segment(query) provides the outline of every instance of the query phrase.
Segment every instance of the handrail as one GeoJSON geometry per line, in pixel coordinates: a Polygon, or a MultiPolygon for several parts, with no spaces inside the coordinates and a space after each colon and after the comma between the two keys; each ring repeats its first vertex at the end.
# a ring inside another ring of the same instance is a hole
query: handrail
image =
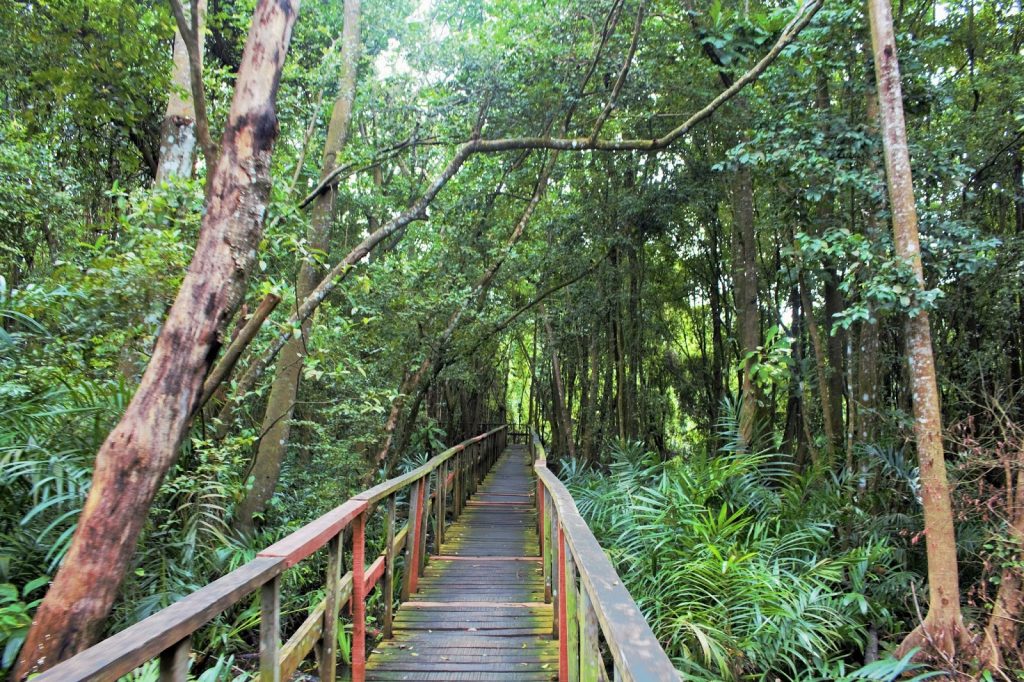
{"type": "Polygon", "coordinates": [[[580,514],[569,491],[547,467],[545,451],[537,435],[533,432],[530,447],[537,479],[538,529],[546,585],[545,594],[546,602],[554,597],[556,632],[560,643],[559,680],[606,680],[606,670],[599,644],[599,632],[607,644],[614,668],[614,679],[642,681],[678,680],[678,674],[606,555],[580,514]]]}
{"type": "Polygon", "coordinates": [[[82,680],[116,680],[159,655],[161,680],[186,681],[192,633],[260,588],[261,593],[260,682],[277,682],[288,679],[317,643],[321,642],[320,679],[333,680],[336,676],[336,631],[340,607],[350,602],[353,624],[351,650],[352,680],[362,682],[365,677],[366,642],[365,613],[367,596],[383,578],[384,636],[390,638],[394,604],[394,569],[397,556],[404,547],[405,569],[398,601],[407,601],[425,567],[427,529],[433,505],[435,554],[439,554],[448,516],[447,499],[452,495],[452,521],[461,513],[468,498],[506,445],[506,428],[503,424],[446,450],[412,471],[370,488],[258,553],[256,558],[157,613],[34,677],[34,682],[68,682],[82,680]],[[280,641],[280,579],[283,572],[325,547],[329,548],[325,597],[284,644],[280,641]],[[365,526],[369,515],[382,499],[388,503],[385,550],[367,567],[365,555],[365,526]],[[398,493],[411,486],[406,524],[396,532],[396,507],[398,493]],[[341,576],[343,545],[347,528],[351,527],[352,570],[341,576]]]}

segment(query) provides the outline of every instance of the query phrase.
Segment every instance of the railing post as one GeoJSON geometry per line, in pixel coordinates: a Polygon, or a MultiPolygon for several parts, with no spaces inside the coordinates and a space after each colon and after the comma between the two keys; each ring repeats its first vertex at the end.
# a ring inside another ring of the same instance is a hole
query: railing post
{"type": "Polygon", "coordinates": [[[548,511],[545,517],[545,522],[543,530],[542,545],[544,549],[542,562],[544,577],[544,599],[545,603],[551,603],[552,599],[553,589],[552,569],[553,565],[551,534],[554,521],[554,510],[551,503],[551,499],[546,490],[544,492],[544,505],[548,511]]]}
{"type": "Polygon", "coordinates": [[[587,682],[602,681],[607,679],[606,673],[599,646],[599,626],[596,613],[587,591],[582,585],[581,581],[580,597],[578,601],[578,619],[580,626],[580,677],[587,682]]]}
{"type": "Polygon", "coordinates": [[[445,505],[447,493],[447,463],[442,463],[436,468],[437,480],[435,495],[435,555],[440,555],[444,537],[445,505]]]}
{"type": "MultiPolygon", "coordinates": [[[[383,592],[384,607],[383,637],[391,639],[392,633],[394,590],[394,546],[396,515],[396,493],[391,494],[388,498],[385,558],[385,568],[383,592]]],[[[323,677],[320,679],[333,680],[333,677],[323,677]]]]}
{"type": "Polygon", "coordinates": [[[423,576],[427,559],[427,531],[429,523],[431,509],[430,482],[430,474],[421,479],[423,484],[420,490],[421,526],[420,536],[418,540],[419,544],[417,555],[417,571],[419,576],[423,576]]]}
{"type": "Polygon", "coordinates": [[[416,591],[418,579],[418,558],[419,540],[421,532],[422,506],[422,497],[421,492],[423,485],[423,479],[418,479],[411,484],[409,498],[409,508],[407,525],[409,530],[406,539],[405,562],[405,573],[401,595],[401,601],[408,601],[411,595],[416,591]]]}
{"type": "Polygon", "coordinates": [[[189,658],[191,647],[191,636],[187,636],[168,649],[161,653],[159,667],[159,682],[186,682],[187,678],[189,658]]]}
{"type": "Polygon", "coordinates": [[[276,576],[261,587],[260,634],[260,682],[280,682],[280,576],[276,576]]]}
{"type": "Polygon", "coordinates": [[[463,465],[465,450],[456,454],[455,460],[453,486],[453,518],[458,519],[462,512],[462,508],[463,502],[462,498],[463,494],[463,465]]]}
{"type": "Polygon", "coordinates": [[[559,523],[557,535],[557,550],[558,564],[557,569],[556,620],[559,644],[559,682],[569,682],[568,653],[567,608],[566,595],[566,557],[564,533],[559,523]]]}
{"type": "Polygon", "coordinates": [[[536,488],[535,499],[537,507],[537,530],[539,542],[539,555],[544,558],[544,551],[545,547],[544,540],[545,506],[545,491],[542,483],[538,477],[536,484],[536,488]]]}
{"type": "Polygon", "coordinates": [[[340,531],[335,537],[331,539],[328,548],[328,561],[326,577],[326,600],[321,638],[322,643],[319,670],[320,679],[327,680],[332,680],[336,678],[337,660],[336,651],[338,615],[340,608],[340,583],[344,532],[340,531]]]}
{"type": "Polygon", "coordinates": [[[352,552],[352,573],[353,577],[352,596],[352,608],[353,630],[351,649],[351,654],[353,682],[364,682],[365,678],[366,650],[366,612],[365,567],[365,532],[366,512],[364,511],[357,515],[352,524],[353,547],[352,552]]]}
{"type": "Polygon", "coordinates": [[[575,560],[572,556],[567,537],[563,541],[564,571],[565,575],[564,586],[563,614],[565,623],[568,670],[568,682],[580,682],[580,660],[578,607],[577,602],[578,598],[575,560]]]}

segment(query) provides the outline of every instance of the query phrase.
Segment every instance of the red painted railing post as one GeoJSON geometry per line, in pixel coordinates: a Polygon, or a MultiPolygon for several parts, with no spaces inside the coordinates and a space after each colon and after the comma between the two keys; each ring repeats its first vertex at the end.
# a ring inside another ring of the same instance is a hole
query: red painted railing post
{"type": "Polygon", "coordinates": [[[557,534],[558,552],[558,587],[557,594],[559,614],[558,622],[559,636],[559,682],[567,682],[569,678],[568,663],[568,639],[566,589],[566,562],[564,533],[560,523],[557,534]]]}
{"type": "Polygon", "coordinates": [[[366,669],[366,612],[365,567],[365,525],[366,515],[364,510],[353,521],[353,540],[352,563],[353,582],[352,589],[352,606],[353,630],[351,652],[353,682],[364,682],[366,669]]]}

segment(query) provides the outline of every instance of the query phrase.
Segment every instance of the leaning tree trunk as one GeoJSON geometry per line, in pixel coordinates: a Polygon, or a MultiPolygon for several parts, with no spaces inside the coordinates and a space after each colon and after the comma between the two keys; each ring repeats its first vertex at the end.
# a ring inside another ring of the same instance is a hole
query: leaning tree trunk
{"type": "MultiPolygon", "coordinates": [[[[193,102],[189,59],[186,46],[180,31],[176,30],[173,51],[172,89],[161,128],[160,153],[156,175],[157,184],[179,177],[186,178],[191,177],[196,155],[196,114],[193,102]]],[[[198,45],[201,56],[203,27],[206,13],[207,0],[200,0],[195,4],[198,14],[199,38],[198,45]]]]}
{"type": "Polygon", "coordinates": [[[278,129],[274,102],[299,3],[295,0],[259,0],[239,71],[235,93],[222,141],[220,159],[210,178],[207,205],[195,253],[133,399],[97,454],[91,488],[68,553],[36,616],[14,671],[15,680],[50,667],[93,644],[100,635],[134,551],[152,499],[177,454],[199,400],[205,376],[215,360],[226,325],[241,301],[259,242],[270,188],[270,160],[278,129]]]}
{"type": "MultiPolygon", "coordinates": [[[[924,621],[900,644],[898,656],[914,647],[935,648],[944,658],[951,658],[967,640],[961,612],[955,537],[951,500],[944,459],[941,416],[928,314],[923,310],[907,320],[907,350],[911,388],[915,438],[917,445],[926,540],[929,593],[928,611],[924,621]]],[[[918,290],[924,290],[924,281],[910,163],[905,127],[899,69],[889,0],[869,0],[868,4],[879,98],[880,116],[896,255],[912,264],[918,290]]]]}
{"type": "MultiPolygon", "coordinates": [[[[288,341],[280,353],[264,416],[258,448],[251,470],[252,484],[236,510],[235,526],[243,533],[251,533],[254,516],[263,510],[275,491],[290,435],[290,431],[312,320],[308,318],[301,324],[301,335],[288,341]]],[[[322,182],[335,169],[337,156],[347,140],[355,94],[359,46],[360,0],[345,0],[341,68],[338,94],[334,104],[326,138],[321,170],[322,182]]],[[[337,190],[332,188],[320,193],[314,202],[308,236],[309,247],[314,251],[323,252],[328,250],[330,229],[336,204],[337,190]]],[[[296,285],[296,301],[303,301],[319,283],[322,273],[312,261],[302,259],[296,285]]]]}

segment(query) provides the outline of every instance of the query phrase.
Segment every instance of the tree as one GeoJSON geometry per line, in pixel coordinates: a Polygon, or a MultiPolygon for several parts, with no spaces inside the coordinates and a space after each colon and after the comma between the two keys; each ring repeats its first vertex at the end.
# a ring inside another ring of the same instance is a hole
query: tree
{"type": "MultiPolygon", "coordinates": [[[[937,384],[928,312],[922,307],[909,315],[906,327],[907,357],[921,485],[921,492],[927,547],[929,602],[926,618],[902,642],[899,650],[905,652],[915,647],[929,647],[948,659],[969,643],[961,611],[955,535],[951,499],[944,455],[941,408],[937,384]]],[[[903,108],[903,99],[890,0],[869,0],[868,8],[878,92],[879,112],[896,254],[911,266],[918,294],[925,290],[915,201],[903,108]]]]}
{"type": "Polygon", "coordinates": [[[32,626],[13,673],[15,680],[46,669],[96,642],[128,567],[153,497],[177,454],[229,321],[242,299],[248,275],[254,263],[270,188],[270,163],[277,130],[275,100],[299,2],[260,0],[256,7],[220,149],[219,161],[209,178],[208,202],[196,250],[139,386],[119,423],[109,434],[97,454],[93,482],[67,557],[34,617],[32,626]]]}

